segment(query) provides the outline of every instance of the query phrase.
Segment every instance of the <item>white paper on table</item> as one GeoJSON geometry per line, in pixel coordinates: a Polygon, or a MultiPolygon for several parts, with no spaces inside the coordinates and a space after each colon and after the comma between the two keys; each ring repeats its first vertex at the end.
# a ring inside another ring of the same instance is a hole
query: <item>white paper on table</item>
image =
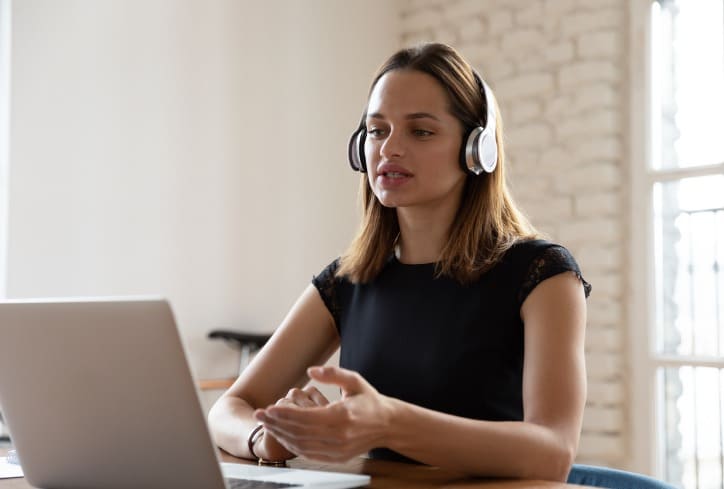
{"type": "Polygon", "coordinates": [[[6,457],[0,457],[0,479],[5,478],[14,478],[23,477],[23,472],[21,466],[16,464],[12,464],[8,463],[6,457]]]}

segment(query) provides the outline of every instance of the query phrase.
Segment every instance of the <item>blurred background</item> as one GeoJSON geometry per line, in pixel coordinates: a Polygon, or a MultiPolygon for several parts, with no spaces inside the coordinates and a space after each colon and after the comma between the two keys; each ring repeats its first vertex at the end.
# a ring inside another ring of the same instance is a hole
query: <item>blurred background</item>
{"type": "MultiPolygon", "coordinates": [[[[724,488],[724,375],[724,277],[724,0],[266,0],[0,0],[0,298],[155,294],[171,300],[196,379],[234,376],[239,352],[205,337],[215,327],[271,334],[310,279],[343,251],[358,224],[357,177],[346,164],[346,142],[358,123],[374,71],[394,50],[424,40],[453,44],[481,73],[497,95],[504,123],[510,184],[519,203],[540,230],[572,251],[592,285],[586,345],[589,388],[579,460],[645,472],[687,488],[724,488]]],[[[206,408],[221,391],[203,393],[206,408]]]]}

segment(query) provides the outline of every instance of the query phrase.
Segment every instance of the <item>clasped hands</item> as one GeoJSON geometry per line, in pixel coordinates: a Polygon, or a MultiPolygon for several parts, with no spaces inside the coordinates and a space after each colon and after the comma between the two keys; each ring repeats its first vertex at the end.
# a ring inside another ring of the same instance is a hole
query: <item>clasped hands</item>
{"type": "Polygon", "coordinates": [[[356,372],[336,367],[310,367],[307,371],[310,378],[324,384],[338,385],[343,393],[340,400],[331,402],[315,387],[290,390],[286,397],[279,400],[275,405],[255,410],[253,417],[264,425],[265,436],[270,435],[289,452],[310,459],[328,462],[343,462],[360,455],[376,447],[384,446],[384,441],[389,425],[392,411],[391,400],[378,392],[356,372]]]}

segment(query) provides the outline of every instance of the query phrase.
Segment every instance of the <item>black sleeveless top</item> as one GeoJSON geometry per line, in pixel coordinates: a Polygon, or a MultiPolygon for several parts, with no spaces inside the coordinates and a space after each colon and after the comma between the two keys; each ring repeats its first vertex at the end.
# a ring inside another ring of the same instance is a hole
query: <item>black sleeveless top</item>
{"type": "MultiPolygon", "coordinates": [[[[559,273],[574,272],[582,282],[587,298],[592,287],[582,278],[579,267],[570,253],[564,247],[542,240],[520,241],[509,250],[498,264],[471,285],[463,285],[448,277],[435,278],[435,264],[406,265],[392,256],[378,276],[371,283],[355,284],[344,278],[334,277],[338,260],[327,266],[313,281],[336,324],[341,339],[340,366],[358,372],[382,394],[437,411],[474,419],[497,421],[518,421],[523,419],[522,384],[524,345],[523,323],[520,317],[520,308],[529,293],[542,281],[559,273]]],[[[371,457],[400,459],[400,455],[385,449],[375,449],[370,453],[371,457]]]]}

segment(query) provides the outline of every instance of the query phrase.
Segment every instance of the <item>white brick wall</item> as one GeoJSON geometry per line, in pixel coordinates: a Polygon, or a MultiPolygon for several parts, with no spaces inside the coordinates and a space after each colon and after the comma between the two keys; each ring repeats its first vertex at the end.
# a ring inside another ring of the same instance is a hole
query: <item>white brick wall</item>
{"type": "Polygon", "coordinates": [[[625,182],[623,132],[625,102],[623,81],[627,59],[623,56],[627,33],[627,0],[407,0],[402,2],[402,45],[434,40],[453,44],[482,73],[497,95],[505,125],[511,185],[517,200],[539,229],[570,249],[578,259],[586,278],[592,283],[586,344],[589,388],[578,461],[625,467],[628,443],[624,329],[624,243],[626,227],[624,212],[625,182]]]}

